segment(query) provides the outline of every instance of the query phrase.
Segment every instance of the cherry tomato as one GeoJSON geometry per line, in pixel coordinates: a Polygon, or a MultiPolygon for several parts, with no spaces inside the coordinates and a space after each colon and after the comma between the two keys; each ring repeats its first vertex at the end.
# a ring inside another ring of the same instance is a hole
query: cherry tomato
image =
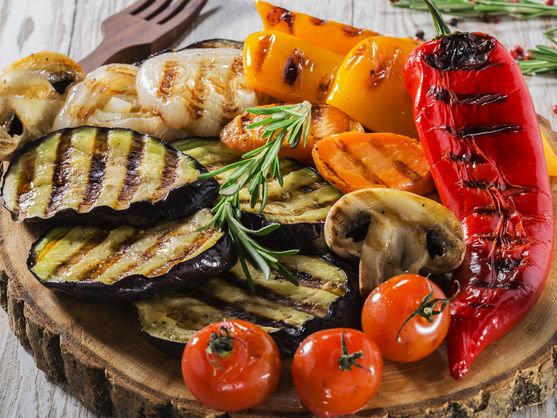
{"type": "Polygon", "coordinates": [[[271,337],[258,326],[242,320],[234,320],[214,323],[197,332],[185,348],[182,359],[182,373],[186,384],[191,392],[197,399],[213,409],[233,412],[253,407],[265,401],[277,387],[281,368],[281,361],[277,346],[271,337]]]}
{"type": "Polygon", "coordinates": [[[377,346],[368,336],[357,330],[340,328],[326,330],[315,333],[306,338],[298,348],[294,356],[292,366],[292,377],[297,392],[302,402],[313,414],[326,417],[355,413],[367,404],[377,391],[382,380],[383,364],[381,354],[377,346]]]}
{"type": "Polygon", "coordinates": [[[450,323],[450,313],[448,307],[450,301],[439,287],[423,276],[412,274],[406,274],[392,278],[383,283],[371,292],[365,302],[362,313],[362,330],[376,342],[385,358],[397,362],[411,362],[423,359],[435,351],[446,337],[450,323]]]}

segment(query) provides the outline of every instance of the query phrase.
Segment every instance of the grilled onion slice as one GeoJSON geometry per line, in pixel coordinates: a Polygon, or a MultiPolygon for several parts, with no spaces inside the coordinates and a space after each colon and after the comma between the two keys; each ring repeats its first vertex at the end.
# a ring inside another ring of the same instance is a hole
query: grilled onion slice
{"type": "Polygon", "coordinates": [[[218,185],[214,180],[198,180],[198,175],[206,171],[197,161],[160,140],[128,130],[86,127],[57,131],[33,142],[14,158],[9,167],[3,182],[2,193],[5,207],[11,212],[14,220],[19,222],[30,219],[49,219],[55,217],[58,221],[100,224],[106,226],[125,224],[136,225],[149,225],[161,220],[179,218],[211,204],[217,193],[218,185]]]}
{"type": "Polygon", "coordinates": [[[262,326],[275,340],[283,355],[292,355],[302,340],[310,334],[321,329],[335,327],[359,327],[359,316],[361,301],[357,291],[357,275],[354,268],[331,255],[322,257],[313,256],[296,256],[284,258],[280,261],[290,270],[299,281],[299,287],[277,276],[266,280],[261,273],[250,266],[255,286],[255,293],[250,290],[241,267],[238,263],[230,272],[220,275],[192,291],[162,296],[136,303],[142,330],[155,345],[168,352],[179,355],[188,341],[196,331],[213,322],[225,319],[245,319],[262,326]]]}
{"type": "Polygon", "coordinates": [[[190,289],[227,270],[234,265],[235,255],[228,239],[221,231],[211,228],[201,230],[213,217],[209,210],[204,209],[183,220],[165,222],[146,229],[142,229],[125,226],[112,230],[88,226],[71,226],[57,227],[48,231],[33,245],[28,260],[28,267],[35,277],[44,285],[83,299],[95,301],[114,300],[139,300],[152,296],[157,292],[165,290],[190,289]]]}

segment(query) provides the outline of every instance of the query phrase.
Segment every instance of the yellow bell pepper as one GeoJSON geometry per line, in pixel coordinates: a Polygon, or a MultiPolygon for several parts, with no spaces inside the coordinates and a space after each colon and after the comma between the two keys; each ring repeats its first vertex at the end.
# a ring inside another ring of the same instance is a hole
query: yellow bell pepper
{"type": "Polygon", "coordinates": [[[343,56],[321,48],[282,32],[265,31],[251,34],[244,42],[244,72],[249,85],[253,88],[285,102],[297,102],[305,100],[318,104],[324,103],[337,70],[343,60],[343,56]]]}
{"type": "Polygon", "coordinates": [[[549,176],[557,177],[557,156],[551,145],[549,141],[542,131],[541,137],[542,135],[543,148],[549,176]]]}
{"type": "Polygon", "coordinates": [[[345,56],[356,44],[369,37],[379,35],[378,33],[370,30],[357,28],[351,26],[343,23],[321,19],[305,14],[288,10],[263,1],[257,0],[256,6],[257,10],[260,15],[264,25],[265,30],[270,30],[283,32],[294,36],[317,46],[345,56]]]}
{"type": "Polygon", "coordinates": [[[417,46],[416,42],[410,39],[376,36],[362,41],[349,52],[338,71],[333,86],[327,99],[327,103],[341,110],[364,125],[369,130],[377,132],[389,132],[417,138],[417,133],[414,122],[412,102],[403,82],[403,69],[409,53],[417,46]]]}

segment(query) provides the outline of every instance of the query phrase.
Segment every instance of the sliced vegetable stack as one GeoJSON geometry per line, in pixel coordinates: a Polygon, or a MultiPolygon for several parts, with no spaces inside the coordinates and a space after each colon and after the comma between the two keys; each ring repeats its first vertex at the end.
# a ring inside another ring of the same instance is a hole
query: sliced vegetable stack
{"type": "Polygon", "coordinates": [[[124,129],[83,127],[58,131],[33,142],[12,160],[3,181],[2,194],[5,206],[12,214],[14,221],[56,218],[60,220],[105,225],[148,225],[164,219],[176,219],[211,204],[216,196],[218,184],[212,179],[199,180],[197,176],[207,171],[192,158],[155,138],[124,129]]]}
{"type": "Polygon", "coordinates": [[[199,330],[210,323],[224,319],[244,319],[262,326],[276,341],[283,355],[292,355],[301,340],[316,330],[338,326],[358,327],[361,302],[357,290],[357,274],[351,266],[331,256],[320,257],[312,256],[292,256],[280,260],[301,284],[297,287],[275,274],[269,281],[258,271],[249,266],[256,291],[250,291],[246,277],[240,265],[236,265],[230,272],[220,275],[194,291],[163,296],[137,303],[142,330],[154,339],[154,343],[176,353],[181,352],[181,348],[199,330]]]}
{"type": "Polygon", "coordinates": [[[43,285],[89,300],[136,300],[148,298],[160,291],[193,288],[232,267],[235,261],[235,256],[229,240],[223,232],[212,228],[199,230],[210,221],[211,213],[205,209],[192,215],[187,219],[162,223],[147,229],[141,229],[125,226],[110,230],[87,226],[59,227],[49,230],[33,245],[28,260],[29,269],[43,285]]]}

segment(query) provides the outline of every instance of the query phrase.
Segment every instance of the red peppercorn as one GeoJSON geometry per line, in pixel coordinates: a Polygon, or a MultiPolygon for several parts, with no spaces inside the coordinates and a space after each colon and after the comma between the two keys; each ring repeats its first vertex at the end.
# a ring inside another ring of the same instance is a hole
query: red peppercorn
{"type": "Polygon", "coordinates": [[[513,58],[516,59],[522,59],[524,56],[525,51],[524,50],[520,45],[516,45],[510,52],[513,58]]]}
{"type": "Polygon", "coordinates": [[[546,0],[545,3],[548,6],[554,6],[555,4],[555,0],[546,0]]]}
{"type": "Polygon", "coordinates": [[[557,104],[556,104],[554,105],[553,106],[553,110],[552,108],[553,112],[553,113],[557,114],[557,104]]]}

